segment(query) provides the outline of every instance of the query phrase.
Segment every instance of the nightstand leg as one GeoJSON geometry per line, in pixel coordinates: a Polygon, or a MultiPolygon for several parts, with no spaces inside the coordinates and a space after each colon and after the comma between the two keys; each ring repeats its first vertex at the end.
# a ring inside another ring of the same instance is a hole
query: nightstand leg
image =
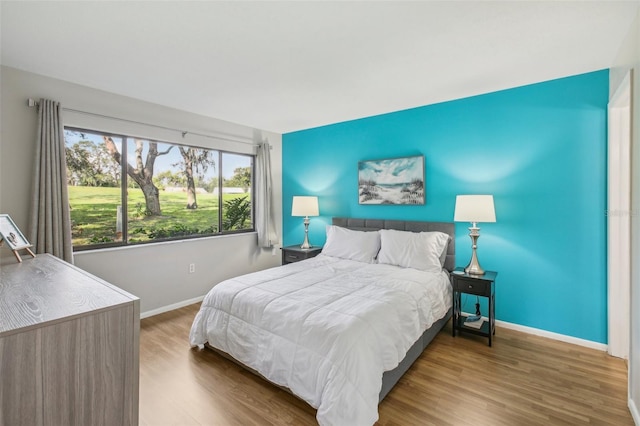
{"type": "Polygon", "coordinates": [[[460,293],[455,291],[453,291],[453,304],[452,327],[452,336],[455,337],[456,335],[456,325],[458,321],[458,319],[460,315],[460,304],[461,302],[460,297],[460,293]]]}
{"type": "Polygon", "coordinates": [[[493,300],[493,295],[490,295],[488,299],[489,323],[489,342],[488,344],[491,348],[492,344],[492,338],[494,334],[494,313],[493,308],[494,304],[492,298],[493,300]]]}
{"type": "Polygon", "coordinates": [[[455,337],[456,333],[457,309],[457,303],[456,286],[454,281],[454,277],[452,275],[448,277],[452,288],[452,314],[451,321],[452,337],[456,338],[455,337]]]}
{"type": "Polygon", "coordinates": [[[492,332],[494,336],[495,334],[495,295],[492,295],[492,305],[493,309],[492,314],[492,332]]]}
{"type": "Polygon", "coordinates": [[[494,337],[496,333],[496,305],[495,296],[491,294],[491,306],[493,307],[493,311],[491,311],[491,332],[492,330],[494,337]]]}

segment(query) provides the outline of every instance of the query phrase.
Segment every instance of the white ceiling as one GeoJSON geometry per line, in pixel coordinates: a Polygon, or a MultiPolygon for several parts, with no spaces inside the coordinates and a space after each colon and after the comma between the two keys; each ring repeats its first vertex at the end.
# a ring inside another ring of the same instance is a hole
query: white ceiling
{"type": "Polygon", "coordinates": [[[185,1],[103,2],[1,2],[1,64],[212,117],[282,133],[459,98],[610,67],[640,5],[638,1],[560,1],[320,2],[189,2],[185,1]]]}

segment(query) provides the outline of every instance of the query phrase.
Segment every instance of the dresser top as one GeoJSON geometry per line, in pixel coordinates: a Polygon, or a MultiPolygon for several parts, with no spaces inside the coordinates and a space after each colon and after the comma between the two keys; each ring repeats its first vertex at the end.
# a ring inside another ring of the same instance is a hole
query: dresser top
{"type": "Polygon", "coordinates": [[[138,298],[122,290],[91,274],[48,254],[38,254],[36,258],[24,259],[22,263],[3,265],[0,269],[0,336],[18,331],[24,331],[25,327],[36,326],[103,309],[107,309],[138,300],[138,298]]]}

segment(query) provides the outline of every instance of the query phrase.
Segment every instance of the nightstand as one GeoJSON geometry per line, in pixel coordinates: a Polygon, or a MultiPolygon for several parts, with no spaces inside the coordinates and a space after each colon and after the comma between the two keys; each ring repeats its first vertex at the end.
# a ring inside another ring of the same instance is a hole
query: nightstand
{"type": "Polygon", "coordinates": [[[308,249],[304,249],[300,248],[300,245],[291,245],[293,246],[282,247],[282,265],[287,264],[315,257],[322,251],[322,247],[317,247],[315,246],[308,249]]]}
{"type": "Polygon", "coordinates": [[[453,311],[452,334],[455,338],[456,331],[460,331],[478,335],[488,337],[490,347],[492,344],[492,336],[495,335],[495,283],[497,272],[491,271],[485,271],[485,275],[472,275],[464,273],[464,268],[458,266],[451,274],[451,279],[453,290],[453,311]],[[479,329],[468,327],[464,325],[465,316],[461,316],[461,295],[462,293],[484,297],[488,298],[488,321],[485,321],[479,329]]]}

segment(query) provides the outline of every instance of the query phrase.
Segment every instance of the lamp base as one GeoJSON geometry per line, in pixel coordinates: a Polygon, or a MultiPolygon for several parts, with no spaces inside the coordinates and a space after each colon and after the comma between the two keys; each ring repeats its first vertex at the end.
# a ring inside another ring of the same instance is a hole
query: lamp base
{"type": "Polygon", "coordinates": [[[472,275],[484,275],[485,271],[480,265],[478,260],[476,251],[477,245],[477,241],[480,235],[480,229],[474,221],[469,229],[470,231],[469,235],[472,241],[472,255],[471,259],[469,263],[465,269],[465,273],[472,275]]]}
{"type": "Polygon", "coordinates": [[[313,247],[309,242],[308,239],[307,235],[305,232],[305,237],[304,241],[300,247],[302,249],[309,249],[313,247]]]}
{"type": "Polygon", "coordinates": [[[484,275],[485,271],[481,268],[479,264],[471,264],[471,263],[466,267],[465,268],[465,273],[469,274],[470,275],[484,275]]]}
{"type": "Polygon", "coordinates": [[[309,249],[313,247],[309,242],[308,237],[309,218],[305,216],[304,222],[305,230],[305,234],[303,244],[299,247],[302,249],[309,249]]]}

